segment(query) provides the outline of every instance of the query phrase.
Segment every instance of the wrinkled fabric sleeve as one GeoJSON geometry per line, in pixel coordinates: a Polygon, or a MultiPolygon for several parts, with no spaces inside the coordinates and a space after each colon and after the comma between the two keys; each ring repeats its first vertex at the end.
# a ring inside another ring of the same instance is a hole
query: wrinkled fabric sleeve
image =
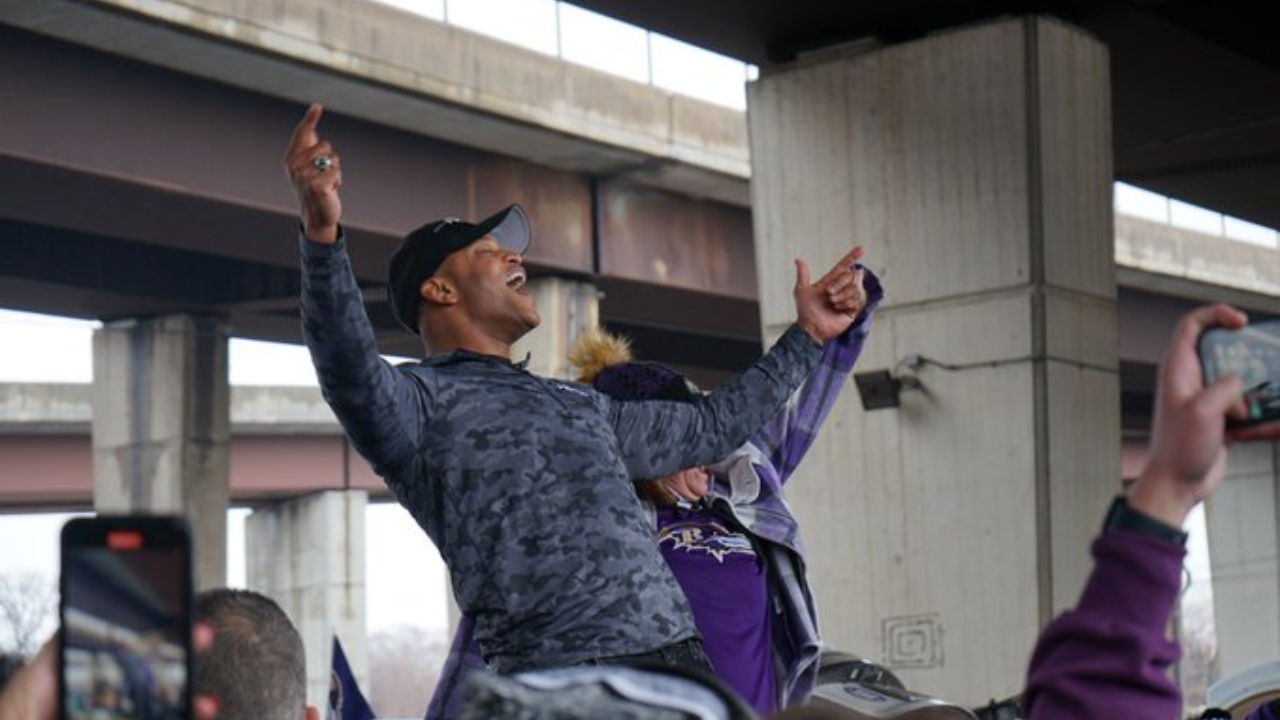
{"type": "Polygon", "coordinates": [[[1125,718],[1129,720],[1178,720],[1182,699],[1168,672],[1179,657],[1179,647],[1167,637],[1167,626],[1179,592],[1184,548],[1140,533],[1117,530],[1105,533],[1092,544],[1095,565],[1077,607],[1061,615],[1043,631],[1032,656],[1024,699],[1028,720],[1076,720],[1080,718],[1125,718]]]}
{"type": "Polygon", "coordinates": [[[821,355],[821,346],[797,325],[791,325],[769,352],[745,371],[696,403],[659,401],[615,401],[605,398],[621,456],[630,477],[637,479],[656,478],[691,467],[713,463],[723,458],[743,443],[771,416],[775,414],[815,367],[821,355]]]}
{"type": "Polygon", "coordinates": [[[460,618],[445,664],[440,673],[434,692],[424,716],[424,720],[451,720],[458,717],[461,709],[464,681],[471,672],[488,672],[474,638],[475,625],[473,619],[464,613],[460,618]]]}
{"type": "Polygon", "coordinates": [[[822,424],[834,406],[863,348],[870,331],[874,313],[884,298],[882,285],[874,273],[863,267],[867,303],[853,324],[841,335],[826,342],[819,362],[798,392],[791,397],[781,411],[767,421],[750,441],[763,452],[777,472],[777,479],[780,484],[785,484],[813,443],[822,424]]]}
{"type": "Polygon", "coordinates": [[[304,341],[310,352],[323,395],[358,452],[369,461],[375,471],[385,478],[414,461],[417,443],[428,416],[428,387],[394,368],[379,356],[372,328],[346,250],[344,232],[333,245],[315,243],[301,236],[302,274],[301,309],[304,341]]]}

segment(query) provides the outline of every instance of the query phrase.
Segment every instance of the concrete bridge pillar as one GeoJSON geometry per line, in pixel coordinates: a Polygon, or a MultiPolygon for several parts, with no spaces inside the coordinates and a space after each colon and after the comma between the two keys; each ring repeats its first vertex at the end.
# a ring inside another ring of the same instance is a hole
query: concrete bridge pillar
{"type": "Polygon", "coordinates": [[[248,587],[273,598],[289,616],[301,634],[306,652],[309,704],[325,707],[329,686],[332,637],[336,631],[360,686],[368,693],[369,684],[366,635],[365,568],[365,511],[368,495],[361,490],[321,492],[255,509],[246,522],[246,566],[248,587]]]}
{"type": "MultiPolygon", "coordinates": [[[[1088,548],[1119,482],[1119,383],[1112,225],[1112,180],[1108,58],[1106,48],[1086,33],[1051,18],[1027,17],[972,26],[897,46],[843,49],[770,70],[749,87],[753,209],[759,268],[785,268],[793,255],[808,258],[819,273],[856,241],[867,246],[866,262],[885,280],[887,298],[858,369],[891,369],[911,353],[943,363],[918,368],[924,390],[903,393],[900,408],[865,413],[854,390],[847,391],[788,493],[804,528],[827,645],[885,663],[916,690],[973,704],[1020,692],[1030,651],[1040,627],[1077,598],[1090,564],[1088,548]]],[[[760,272],[764,335],[775,338],[793,316],[790,275],[760,272]]]]}
{"type": "Polygon", "coordinates": [[[1206,505],[1206,523],[1208,531],[1218,648],[1219,677],[1225,677],[1252,665],[1280,658],[1280,474],[1280,443],[1235,445],[1229,452],[1227,479],[1206,505]]]}
{"type": "Polygon", "coordinates": [[[102,513],[164,513],[184,515],[192,526],[196,590],[225,585],[226,564],[226,518],[229,472],[229,391],[227,363],[228,334],[225,325],[214,318],[183,315],[109,322],[93,334],[94,372],[92,434],[95,510],[102,513]]]}

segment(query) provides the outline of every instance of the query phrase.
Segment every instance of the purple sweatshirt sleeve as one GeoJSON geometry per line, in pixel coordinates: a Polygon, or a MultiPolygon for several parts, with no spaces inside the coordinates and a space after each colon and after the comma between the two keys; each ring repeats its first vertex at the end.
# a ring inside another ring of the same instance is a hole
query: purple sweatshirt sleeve
{"type": "Polygon", "coordinates": [[[843,334],[824,343],[821,359],[796,395],[754,435],[751,442],[766,453],[777,472],[778,483],[785,484],[815,440],[818,430],[833,407],[859,356],[869,333],[875,310],[883,299],[883,289],[879,279],[868,269],[864,268],[864,282],[867,298],[866,305],[854,322],[843,334]]]}
{"type": "Polygon", "coordinates": [[[451,720],[460,714],[464,679],[471,673],[476,671],[487,672],[487,668],[481,656],[474,638],[475,625],[471,617],[463,614],[460,618],[450,650],[439,676],[434,692],[424,716],[424,720],[451,720]]]}
{"type": "Polygon", "coordinates": [[[1042,632],[1031,660],[1024,699],[1028,720],[1076,720],[1080,718],[1125,718],[1129,720],[1178,720],[1182,697],[1167,673],[1180,654],[1177,645],[1167,637],[1167,628],[1179,591],[1185,548],[1139,533],[1117,530],[1102,534],[1093,544],[1095,566],[1077,607],[1061,615],[1042,632]]]}

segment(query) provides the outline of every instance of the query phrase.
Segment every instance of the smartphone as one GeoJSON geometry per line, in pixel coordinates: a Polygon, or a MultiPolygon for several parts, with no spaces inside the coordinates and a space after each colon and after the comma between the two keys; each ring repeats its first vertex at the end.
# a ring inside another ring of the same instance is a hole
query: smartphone
{"type": "Polygon", "coordinates": [[[186,523],[181,518],[156,516],[114,517],[101,516],[71,519],[61,530],[59,669],[59,703],[61,720],[190,720],[192,655],[191,644],[192,572],[190,536],[186,523]]]}
{"type": "Polygon", "coordinates": [[[1240,378],[1245,388],[1246,419],[1233,422],[1240,425],[1250,425],[1280,419],[1280,319],[1248,325],[1237,330],[1215,327],[1205,331],[1199,339],[1198,349],[1206,386],[1226,373],[1234,373],[1240,378]]]}

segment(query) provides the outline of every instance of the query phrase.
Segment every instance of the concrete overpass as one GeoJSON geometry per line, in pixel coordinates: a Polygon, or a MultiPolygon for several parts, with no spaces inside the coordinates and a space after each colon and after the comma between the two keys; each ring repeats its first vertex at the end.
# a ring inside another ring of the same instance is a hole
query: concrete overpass
{"type": "Polygon", "coordinates": [[[633,0],[580,0],[577,4],[761,66],[762,74],[851,45],[867,49],[897,45],[998,18],[1045,12],[1086,31],[1106,46],[1109,55],[1114,173],[1117,179],[1274,228],[1280,226],[1280,90],[1280,49],[1270,36],[1263,6],[1242,2],[1209,5],[1188,0],[984,0],[960,3],[937,0],[834,2],[823,0],[774,1],[705,0],[690,7],[633,0]]]}
{"type": "MultiPolygon", "coordinates": [[[[382,260],[402,232],[432,215],[481,213],[515,199],[529,207],[541,232],[530,260],[549,323],[530,345],[550,373],[576,328],[596,317],[636,336],[641,354],[714,378],[746,362],[786,319],[786,255],[832,256],[851,232],[878,246],[894,293],[865,364],[887,366],[909,351],[992,369],[929,379],[930,396],[907,398],[900,413],[865,415],[847,399],[806,471],[807,491],[793,498],[822,551],[813,558],[832,641],[848,648],[876,648],[918,686],[966,700],[1015,691],[1033,632],[1074,595],[1087,560],[1083,548],[1121,471],[1121,436],[1142,428],[1153,360],[1172,316],[1191,299],[1228,296],[1252,310],[1277,313],[1273,255],[1226,261],[1200,238],[1161,238],[1167,230],[1114,220],[1109,201],[1113,175],[1275,227],[1275,63],[1266,46],[1192,16],[1189,3],[1042,3],[1059,17],[1009,16],[1030,6],[992,2],[958,16],[938,5],[792,3],[711,14],[585,2],[762,63],[748,117],[564,63],[373,3],[296,0],[264,6],[160,0],[0,1],[0,165],[7,188],[0,196],[0,302],[9,307],[100,319],[91,454],[98,508],[185,508],[210,548],[222,530],[211,509],[253,490],[230,484],[233,398],[221,378],[227,335],[296,340],[295,209],[277,165],[283,138],[306,100],[321,99],[334,112],[325,125],[346,158],[348,223],[357,268],[385,351],[415,351],[392,327],[379,293],[382,260]],[[996,571],[1033,591],[974,609],[955,588],[996,571]],[[928,627],[927,653],[893,645],[899,629],[928,627]],[[963,544],[939,534],[958,515],[977,527],[963,544]],[[1221,267],[1255,275],[1221,288],[1221,267]],[[797,19],[836,31],[831,37],[792,26],[797,19]],[[139,487],[168,488],[139,503],[139,487]],[[989,552],[977,564],[956,550],[989,552]]],[[[1236,657],[1280,652],[1276,542],[1237,543],[1224,565],[1260,562],[1271,569],[1235,593],[1255,621],[1236,657]]],[[[296,544],[317,515],[345,528],[351,494],[325,509],[306,499],[264,509],[261,538],[296,544]]],[[[269,576],[259,579],[300,606],[308,592],[355,622],[357,577],[326,577],[317,591],[269,576]]],[[[1240,464],[1240,507],[1274,506],[1276,459],[1271,449],[1240,464]]],[[[221,557],[208,553],[201,582],[216,585],[221,557]]]]}
{"type": "MultiPolygon", "coordinates": [[[[1144,456],[1149,425],[1155,368],[1178,314],[1200,302],[1224,299],[1253,310],[1255,319],[1275,317],[1280,305],[1280,250],[1243,244],[1131,216],[1117,215],[1117,268],[1122,281],[1120,310],[1124,444],[1123,477],[1135,478],[1144,456]]],[[[257,505],[321,491],[359,489],[379,498],[391,497],[382,482],[343,442],[340,427],[315,387],[235,386],[231,390],[230,500],[237,505],[257,505]]],[[[93,386],[73,383],[0,383],[0,507],[12,510],[92,509],[94,488],[92,448],[93,386]]],[[[720,375],[706,367],[688,367],[712,384],[720,375]]]]}

